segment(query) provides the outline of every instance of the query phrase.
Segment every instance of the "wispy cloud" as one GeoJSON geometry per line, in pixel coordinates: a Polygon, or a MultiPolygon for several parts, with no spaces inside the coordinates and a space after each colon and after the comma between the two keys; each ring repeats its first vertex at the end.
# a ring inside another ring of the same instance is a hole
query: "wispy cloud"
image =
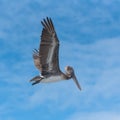
{"type": "Polygon", "coordinates": [[[94,113],[98,120],[100,115],[105,117],[106,119],[110,117],[115,119],[119,118],[117,110],[120,110],[120,106],[119,102],[120,100],[119,93],[120,89],[119,88],[120,84],[119,80],[120,62],[120,48],[119,46],[120,42],[120,38],[119,31],[120,33],[119,23],[120,25],[119,7],[120,3],[119,0],[100,0],[102,1],[94,0],[90,0],[86,2],[81,0],[69,1],[61,1],[61,3],[56,1],[52,2],[49,0],[45,2],[39,0],[33,1],[24,0],[19,2],[6,0],[7,1],[1,0],[0,5],[1,12],[0,13],[1,17],[0,22],[0,49],[1,47],[0,54],[0,93],[2,96],[0,100],[0,115],[2,120],[6,120],[18,118],[11,113],[23,112],[38,109],[44,114],[47,112],[43,112],[47,107],[47,111],[53,111],[52,114],[54,113],[59,116],[59,112],[65,111],[67,117],[65,118],[72,119],[76,117],[87,120],[89,117],[94,120],[94,113]],[[40,84],[36,86],[31,86],[28,82],[30,78],[39,73],[35,68],[32,59],[32,49],[39,47],[39,38],[42,27],[40,24],[40,20],[47,16],[52,17],[54,22],[61,45],[60,46],[60,65],[62,70],[64,71],[64,66],[69,65],[73,66],[75,70],[78,79],[81,85],[83,90],[80,92],[75,85],[73,81],[65,81],[57,83],[49,84],[40,84]],[[69,111],[73,111],[69,116],[69,111]],[[90,111],[90,113],[86,113],[86,111],[90,111]],[[83,113],[79,113],[80,110],[83,113]],[[53,109],[53,105],[55,109],[53,109]]]}
{"type": "Polygon", "coordinates": [[[119,113],[109,112],[105,112],[107,111],[103,112],[105,111],[101,112],[96,112],[88,113],[90,112],[86,113],[82,113],[80,112],[73,115],[68,118],[67,120],[81,120],[79,119],[86,120],[102,120],[100,119],[104,120],[108,120],[106,119],[113,120],[119,120],[120,118],[120,117],[119,113]]]}
{"type": "MultiPolygon", "coordinates": [[[[67,52],[72,48],[67,46],[66,47],[63,51],[66,49],[66,52],[61,53],[64,57],[64,59],[75,58],[76,58],[76,62],[74,64],[74,60],[70,60],[76,71],[76,73],[80,83],[82,84],[83,90],[80,94],[73,81],[68,81],[57,83],[50,84],[50,87],[48,84],[44,87],[36,92],[30,97],[29,98],[30,105],[38,105],[42,103],[46,103],[46,100],[51,100],[55,105],[56,101],[56,100],[61,99],[61,101],[57,102],[57,106],[58,105],[62,106],[58,108],[62,109],[66,109],[72,106],[76,107],[78,109],[82,109],[85,107],[92,107],[92,105],[94,105],[98,107],[98,109],[108,109],[103,104],[103,100],[106,104],[107,101],[111,101],[113,105],[110,105],[110,102],[106,105],[110,107],[108,108],[113,108],[115,104],[119,104],[119,95],[118,97],[119,89],[119,74],[120,66],[119,59],[120,61],[119,52],[119,48],[118,41],[119,43],[119,38],[113,38],[115,39],[102,40],[95,43],[94,44],[84,45],[77,47],[79,55],[77,53],[76,55],[76,50],[73,50],[73,54],[70,54],[66,56],[67,52]],[[61,91],[63,94],[61,97],[61,91]],[[65,86],[69,86],[69,88],[67,87],[65,86]],[[63,92],[64,90],[65,92],[64,94],[63,92]],[[43,95],[42,97],[41,99],[41,95],[43,95]],[[78,107],[81,106],[81,108],[78,107]],[[117,68],[116,66],[117,63],[117,68]],[[57,95],[59,94],[60,96],[57,95]]],[[[62,60],[63,66],[62,64],[62,68],[66,63],[66,60],[62,60]]],[[[45,86],[42,83],[41,86],[45,86]]],[[[73,45],[74,49],[76,45],[75,46],[73,45]]]]}

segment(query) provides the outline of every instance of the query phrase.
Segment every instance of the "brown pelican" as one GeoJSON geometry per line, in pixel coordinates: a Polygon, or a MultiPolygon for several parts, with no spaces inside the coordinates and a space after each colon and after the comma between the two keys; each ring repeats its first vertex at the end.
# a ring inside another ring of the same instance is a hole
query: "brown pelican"
{"type": "Polygon", "coordinates": [[[41,75],[36,76],[29,81],[33,83],[31,84],[34,85],[38,83],[45,83],[58,81],[63,80],[68,80],[72,78],[75,82],[78,88],[81,90],[81,88],[78,82],[74,72],[73,68],[69,66],[66,66],[65,69],[66,73],[61,72],[61,71],[59,67],[59,42],[54,26],[52,21],[51,18],[46,17],[48,18],[44,19],[41,22],[42,26],[43,24],[43,28],[42,32],[40,45],[39,50],[35,49],[34,48],[33,55],[34,63],[37,68],[41,73],[41,75]]]}

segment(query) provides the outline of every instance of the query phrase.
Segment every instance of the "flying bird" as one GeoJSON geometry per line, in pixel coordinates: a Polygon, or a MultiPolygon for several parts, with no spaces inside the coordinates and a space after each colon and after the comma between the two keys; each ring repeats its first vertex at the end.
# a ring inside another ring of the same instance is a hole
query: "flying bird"
{"type": "Polygon", "coordinates": [[[68,80],[72,78],[76,84],[79,89],[81,90],[81,87],[75,75],[74,70],[71,66],[66,66],[65,69],[65,73],[64,73],[60,70],[59,63],[59,41],[56,33],[55,28],[51,19],[52,18],[45,17],[47,18],[42,20],[44,21],[41,21],[43,28],[41,36],[41,40],[40,45],[38,50],[36,49],[34,49],[33,54],[34,63],[37,69],[40,71],[41,75],[38,75],[31,79],[30,82],[32,82],[32,85],[34,85],[38,83],[43,83],[54,82],[62,80],[68,80]]]}

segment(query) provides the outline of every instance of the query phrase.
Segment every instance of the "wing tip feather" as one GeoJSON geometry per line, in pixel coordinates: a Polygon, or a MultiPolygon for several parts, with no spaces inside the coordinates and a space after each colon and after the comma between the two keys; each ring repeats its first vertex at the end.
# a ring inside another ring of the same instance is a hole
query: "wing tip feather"
{"type": "Polygon", "coordinates": [[[41,22],[41,23],[43,27],[43,29],[45,29],[50,32],[55,32],[54,26],[51,18],[49,17],[44,18],[41,22]]]}

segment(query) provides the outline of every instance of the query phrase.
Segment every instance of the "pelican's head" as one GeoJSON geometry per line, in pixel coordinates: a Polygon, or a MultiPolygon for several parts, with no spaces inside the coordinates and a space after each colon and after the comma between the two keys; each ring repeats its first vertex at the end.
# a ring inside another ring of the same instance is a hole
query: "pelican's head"
{"type": "Polygon", "coordinates": [[[66,66],[65,68],[66,74],[68,78],[72,78],[76,84],[79,89],[81,90],[81,88],[75,75],[74,70],[71,66],[66,66]]]}
{"type": "Polygon", "coordinates": [[[74,71],[72,67],[68,66],[66,66],[65,69],[66,73],[69,78],[72,78],[72,76],[74,73],[74,71]]]}

